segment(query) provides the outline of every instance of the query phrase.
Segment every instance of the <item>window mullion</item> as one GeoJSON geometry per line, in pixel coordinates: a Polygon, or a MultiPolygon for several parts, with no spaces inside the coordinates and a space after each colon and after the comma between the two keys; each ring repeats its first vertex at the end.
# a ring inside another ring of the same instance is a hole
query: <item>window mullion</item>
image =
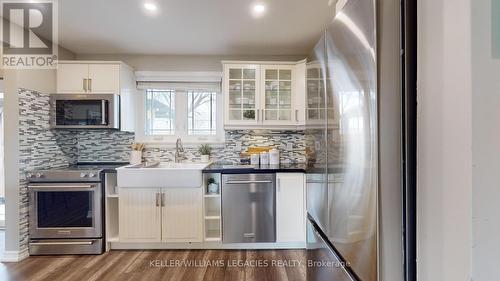
{"type": "Polygon", "coordinates": [[[175,114],[176,119],[175,122],[177,126],[176,127],[175,135],[176,135],[181,138],[187,136],[187,122],[188,118],[187,113],[187,93],[184,91],[176,91],[175,95],[176,99],[175,98],[176,108],[176,116],[175,114]]]}

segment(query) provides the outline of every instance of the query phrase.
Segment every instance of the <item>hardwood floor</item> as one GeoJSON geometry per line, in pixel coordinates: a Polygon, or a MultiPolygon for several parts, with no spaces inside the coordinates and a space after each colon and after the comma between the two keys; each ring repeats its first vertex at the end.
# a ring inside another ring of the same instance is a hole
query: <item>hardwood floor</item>
{"type": "Polygon", "coordinates": [[[306,277],[306,250],[177,250],[129,251],[114,251],[98,256],[39,256],[30,257],[18,263],[6,263],[0,264],[0,280],[30,281],[43,280],[70,280],[155,280],[176,281],[180,280],[193,281],[290,281],[303,281],[306,277]],[[288,264],[276,264],[279,262],[285,262],[288,264]]]}

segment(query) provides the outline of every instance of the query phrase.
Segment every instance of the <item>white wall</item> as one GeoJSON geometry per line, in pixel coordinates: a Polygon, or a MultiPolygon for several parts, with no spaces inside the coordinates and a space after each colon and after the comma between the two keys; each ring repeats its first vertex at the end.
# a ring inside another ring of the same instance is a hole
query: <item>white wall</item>
{"type": "MultiPolygon", "coordinates": [[[[472,198],[472,213],[473,237],[472,260],[472,275],[474,281],[483,281],[492,280],[500,275],[500,228],[499,218],[500,212],[500,128],[499,124],[500,118],[500,58],[492,59],[491,44],[491,0],[479,0],[474,2],[472,9],[472,77],[473,96],[472,101],[473,143],[473,180],[474,192],[472,198]]],[[[496,31],[500,31],[500,26],[496,31]]]]}
{"type": "Polygon", "coordinates": [[[471,0],[420,0],[418,4],[419,25],[418,98],[418,206],[418,279],[424,281],[449,281],[470,280],[471,272],[471,236],[472,162],[471,141],[472,137],[471,118],[471,57],[470,18],[471,0]]]}

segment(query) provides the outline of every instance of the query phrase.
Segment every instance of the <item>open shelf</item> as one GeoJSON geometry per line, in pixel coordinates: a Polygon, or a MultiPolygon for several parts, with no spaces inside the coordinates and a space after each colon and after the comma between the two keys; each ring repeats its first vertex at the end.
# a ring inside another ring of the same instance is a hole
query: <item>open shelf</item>
{"type": "Polygon", "coordinates": [[[119,242],[119,228],[118,224],[119,218],[119,199],[118,201],[119,196],[117,192],[117,174],[113,173],[107,173],[105,177],[105,197],[106,197],[104,210],[105,214],[105,229],[106,243],[105,247],[106,251],[110,250],[112,242],[119,242]]]}
{"type": "Polygon", "coordinates": [[[206,227],[207,227],[205,231],[205,241],[221,241],[221,235],[220,226],[220,222],[218,221],[206,221],[206,227]]]}
{"type": "Polygon", "coordinates": [[[221,184],[222,178],[220,173],[207,173],[203,175],[204,189],[204,200],[203,204],[204,208],[203,212],[204,214],[204,241],[209,241],[214,242],[222,240],[222,231],[221,208],[221,184]],[[213,179],[219,187],[218,193],[209,193],[208,187],[208,183],[209,179],[213,179]]]}
{"type": "Polygon", "coordinates": [[[204,197],[207,198],[218,198],[222,196],[219,194],[205,194],[204,197]]]}
{"type": "Polygon", "coordinates": [[[213,209],[209,209],[205,211],[205,219],[220,219],[220,210],[213,209]]]}

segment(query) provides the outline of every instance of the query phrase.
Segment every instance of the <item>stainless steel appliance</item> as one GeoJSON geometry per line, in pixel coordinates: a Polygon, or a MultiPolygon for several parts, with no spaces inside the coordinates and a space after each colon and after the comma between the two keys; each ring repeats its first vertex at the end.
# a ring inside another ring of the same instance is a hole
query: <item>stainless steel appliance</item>
{"type": "Polygon", "coordinates": [[[103,235],[104,223],[103,216],[104,176],[103,169],[109,166],[76,165],[66,168],[36,171],[30,173],[26,176],[30,182],[28,187],[29,197],[29,232],[30,238],[29,249],[30,255],[73,254],[99,254],[103,252],[103,235]]]}
{"type": "Polygon", "coordinates": [[[309,57],[307,82],[308,88],[308,112],[313,114],[308,116],[307,131],[315,140],[315,160],[306,177],[307,189],[308,230],[308,260],[317,260],[318,256],[339,266],[335,268],[308,267],[308,280],[378,280],[377,230],[378,224],[377,214],[378,200],[378,134],[377,107],[378,101],[377,72],[376,23],[375,0],[349,0],[338,13],[309,57]],[[321,112],[317,113],[313,111],[315,103],[321,112]]]}
{"type": "Polygon", "coordinates": [[[270,242],[276,242],[276,213],[275,174],[224,174],[222,177],[222,203],[223,225],[223,243],[247,243],[270,242]]]}
{"type": "Polygon", "coordinates": [[[97,128],[116,129],[120,129],[120,100],[119,95],[113,94],[52,94],[50,97],[51,111],[51,128],[86,128],[93,129],[97,128]]]}

